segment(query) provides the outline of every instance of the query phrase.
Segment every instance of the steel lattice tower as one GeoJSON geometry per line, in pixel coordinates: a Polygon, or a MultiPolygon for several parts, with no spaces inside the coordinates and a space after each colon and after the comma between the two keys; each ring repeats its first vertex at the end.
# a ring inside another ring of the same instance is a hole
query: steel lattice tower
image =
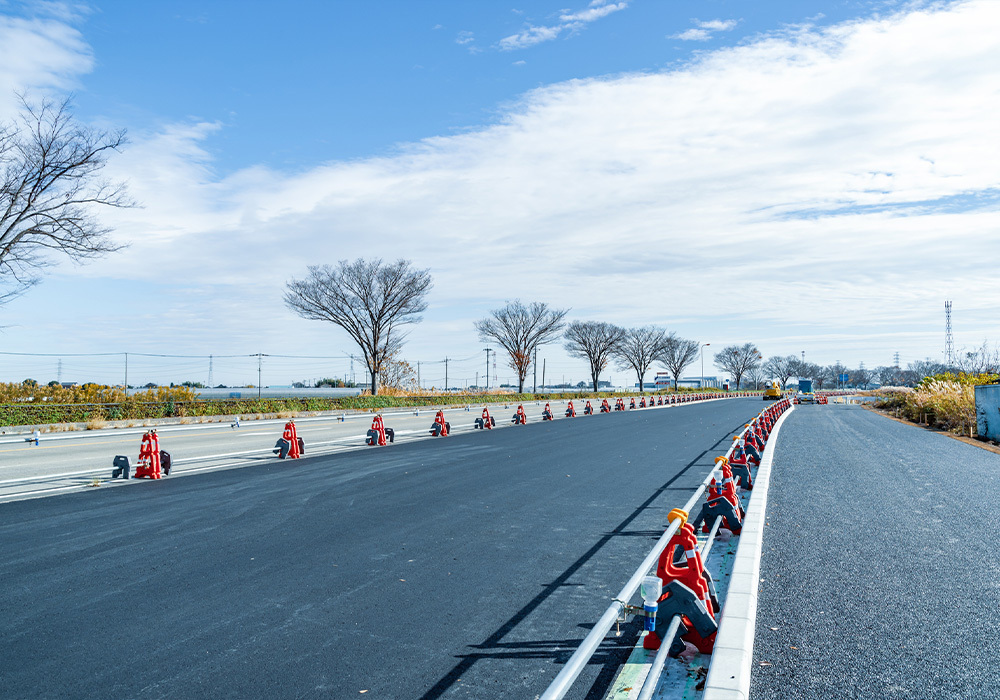
{"type": "Polygon", "coordinates": [[[945,301],[946,321],[945,357],[945,363],[949,365],[954,364],[954,344],[952,330],[952,323],[951,319],[952,301],[945,301]]]}

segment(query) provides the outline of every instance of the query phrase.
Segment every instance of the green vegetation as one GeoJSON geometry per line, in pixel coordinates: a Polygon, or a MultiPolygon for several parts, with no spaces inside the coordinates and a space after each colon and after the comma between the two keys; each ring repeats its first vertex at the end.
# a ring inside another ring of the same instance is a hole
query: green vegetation
{"type": "MultiPolygon", "coordinates": [[[[181,418],[266,414],[292,414],[302,412],[348,410],[378,410],[395,407],[492,404],[499,403],[513,404],[532,401],[574,400],[579,401],[648,396],[652,392],[620,394],[609,392],[570,392],[546,394],[516,394],[405,396],[366,395],[343,397],[252,398],[200,400],[186,387],[160,388],[140,391],[125,397],[123,389],[90,384],[77,387],[39,387],[20,384],[0,384],[0,425],[30,425],[81,422],[97,425],[106,420],[138,420],[177,417],[181,418]]],[[[654,392],[659,394],[678,393],[698,393],[697,390],[682,389],[678,392],[654,392]]],[[[705,393],[722,390],[705,389],[705,393]]]]}

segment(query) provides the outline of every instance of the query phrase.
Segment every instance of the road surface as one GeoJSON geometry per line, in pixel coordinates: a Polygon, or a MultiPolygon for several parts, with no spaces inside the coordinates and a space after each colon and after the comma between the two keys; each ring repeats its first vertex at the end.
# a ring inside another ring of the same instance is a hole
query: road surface
{"type": "MultiPolygon", "coordinates": [[[[5,697],[192,698],[531,698],[543,691],[660,534],[669,510],[684,503],[741,426],[761,409],[760,399],[734,399],[669,409],[577,418],[290,461],[267,460],[246,467],[0,505],[0,604],[5,621],[0,653],[5,697]]],[[[634,634],[608,640],[570,697],[600,697],[634,642],[634,634]]]]}

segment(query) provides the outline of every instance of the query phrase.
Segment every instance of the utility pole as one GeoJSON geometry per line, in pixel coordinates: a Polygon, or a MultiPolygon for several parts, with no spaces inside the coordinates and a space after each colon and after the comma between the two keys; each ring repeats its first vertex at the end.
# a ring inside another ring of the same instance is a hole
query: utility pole
{"type": "Polygon", "coordinates": [[[445,367],[445,384],[444,389],[447,393],[448,389],[448,363],[449,359],[447,357],[444,359],[445,367]]]}
{"type": "MultiPolygon", "coordinates": [[[[124,353],[125,359],[124,385],[125,396],[127,399],[128,393],[128,352],[124,353]]],[[[61,369],[61,359],[60,361],[60,371],[61,369]]]]}
{"type": "Polygon", "coordinates": [[[543,357],[543,363],[542,384],[543,391],[546,383],[545,380],[546,361],[543,357]]]}
{"type": "Polygon", "coordinates": [[[213,378],[213,357],[214,356],[210,355],[210,359],[208,375],[208,387],[212,387],[214,381],[213,378]]]}
{"type": "Polygon", "coordinates": [[[61,385],[62,381],[62,359],[58,359],[57,372],[57,380],[61,385]]]}
{"type": "Polygon", "coordinates": [[[417,378],[418,388],[422,388],[421,380],[420,367],[420,361],[417,361],[417,378]]]}
{"type": "Polygon", "coordinates": [[[489,367],[490,347],[484,348],[486,355],[486,383],[485,387],[488,392],[490,386],[489,377],[489,367]]]}
{"type": "Polygon", "coordinates": [[[263,353],[257,353],[258,360],[258,399],[262,398],[261,397],[261,390],[262,362],[263,353]]]}
{"type": "Polygon", "coordinates": [[[701,345],[701,376],[699,384],[699,389],[704,389],[704,347],[710,346],[710,343],[705,343],[701,345]]]}
{"type": "Polygon", "coordinates": [[[537,393],[537,346],[534,351],[533,370],[533,393],[537,393]]]}

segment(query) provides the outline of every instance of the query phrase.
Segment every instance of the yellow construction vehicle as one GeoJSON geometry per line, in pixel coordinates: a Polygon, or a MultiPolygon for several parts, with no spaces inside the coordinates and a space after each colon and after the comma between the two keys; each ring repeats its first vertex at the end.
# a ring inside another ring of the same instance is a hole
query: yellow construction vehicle
{"type": "Polygon", "coordinates": [[[778,400],[782,398],[782,392],[779,383],[775,381],[767,382],[767,385],[763,395],[763,400],[778,400]]]}

